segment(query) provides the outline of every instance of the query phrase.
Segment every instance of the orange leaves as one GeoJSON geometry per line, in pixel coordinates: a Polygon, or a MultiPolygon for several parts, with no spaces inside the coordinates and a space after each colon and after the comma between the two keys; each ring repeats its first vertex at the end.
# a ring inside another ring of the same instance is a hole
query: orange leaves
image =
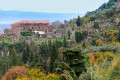
{"type": "Polygon", "coordinates": [[[23,66],[14,66],[4,75],[6,76],[3,76],[2,80],[60,80],[59,76],[58,76],[54,74],[50,74],[50,73],[47,75],[39,69],[31,69],[31,70],[27,68],[26,68],[23,66]]]}
{"type": "Polygon", "coordinates": [[[94,65],[95,57],[92,51],[91,53],[90,51],[89,56],[89,62],[92,67],[94,65]]]}
{"type": "Polygon", "coordinates": [[[104,61],[104,60],[109,58],[110,54],[110,52],[106,52],[102,53],[98,52],[90,52],[89,55],[89,62],[91,66],[98,65],[100,63],[98,62],[104,61]]]}
{"type": "Polygon", "coordinates": [[[118,30],[112,30],[110,31],[105,31],[105,34],[109,41],[116,41],[117,40],[117,36],[119,32],[118,30]]]}
{"type": "Polygon", "coordinates": [[[23,66],[15,66],[17,67],[13,66],[3,77],[2,80],[15,80],[18,76],[20,78],[26,76],[26,68],[23,66]]]}

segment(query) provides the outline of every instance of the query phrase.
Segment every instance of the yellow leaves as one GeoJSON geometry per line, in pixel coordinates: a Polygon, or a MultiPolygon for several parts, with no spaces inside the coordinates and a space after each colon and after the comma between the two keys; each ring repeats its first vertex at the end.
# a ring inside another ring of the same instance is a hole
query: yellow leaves
{"type": "Polygon", "coordinates": [[[107,59],[110,55],[110,52],[105,52],[104,55],[107,59]]]}
{"type": "Polygon", "coordinates": [[[60,80],[60,78],[54,74],[48,74],[45,78],[45,80],[60,80]]]}
{"type": "Polygon", "coordinates": [[[89,22],[90,16],[86,17],[84,17],[84,22],[87,23],[89,22]]]}
{"type": "Polygon", "coordinates": [[[100,39],[99,38],[96,42],[97,46],[102,46],[103,45],[103,41],[100,39]]]}
{"type": "Polygon", "coordinates": [[[105,34],[109,40],[110,41],[116,41],[117,40],[117,36],[119,32],[118,30],[113,30],[109,31],[105,31],[105,34]]]}
{"type": "Polygon", "coordinates": [[[27,68],[24,67],[26,66],[14,66],[16,67],[12,67],[5,75],[2,79],[3,80],[60,80],[59,76],[54,74],[50,74],[50,73],[47,75],[39,69],[31,69],[31,70],[27,68]]]}
{"type": "Polygon", "coordinates": [[[28,68],[27,73],[28,76],[26,77],[18,78],[15,80],[61,80],[58,78],[60,77],[54,74],[50,74],[50,73],[47,75],[39,69],[35,68],[37,69],[33,69],[29,70],[28,68]]]}
{"type": "Polygon", "coordinates": [[[43,79],[33,77],[29,78],[31,77],[26,77],[22,78],[18,78],[15,80],[41,80],[43,79]]]}
{"type": "Polygon", "coordinates": [[[112,45],[116,45],[120,44],[119,42],[112,41],[111,44],[112,45]]]}
{"type": "Polygon", "coordinates": [[[46,74],[40,71],[42,70],[38,69],[30,69],[32,70],[27,70],[27,75],[30,76],[38,77],[42,78],[46,76],[46,74]]]}
{"type": "Polygon", "coordinates": [[[93,66],[92,64],[90,68],[91,72],[91,78],[94,80],[110,80],[111,78],[111,74],[112,76],[111,72],[112,74],[114,69],[115,71],[115,66],[116,68],[117,64],[119,64],[120,57],[119,59],[120,56],[117,56],[113,57],[113,60],[109,61],[109,59],[108,59],[111,53],[109,52],[99,53],[101,52],[93,52],[95,53],[91,52],[93,53],[90,52],[90,56],[89,61],[90,60],[90,58],[94,57],[94,59],[91,59],[91,60],[95,60],[91,62],[93,62],[93,66]],[[97,65],[96,66],[97,61],[98,61],[101,60],[100,64],[99,61],[97,65]],[[102,59],[99,59],[100,58],[102,59]]]}
{"type": "Polygon", "coordinates": [[[91,66],[98,65],[100,61],[101,62],[104,62],[104,60],[109,58],[110,56],[110,52],[106,52],[102,53],[98,52],[90,52],[89,55],[89,62],[91,66]]]}

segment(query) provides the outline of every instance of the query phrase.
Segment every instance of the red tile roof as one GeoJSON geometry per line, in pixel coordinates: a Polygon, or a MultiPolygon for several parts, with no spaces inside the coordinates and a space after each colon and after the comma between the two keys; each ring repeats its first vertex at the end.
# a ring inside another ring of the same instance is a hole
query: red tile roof
{"type": "Polygon", "coordinates": [[[47,20],[23,20],[19,22],[17,22],[12,24],[12,26],[23,24],[37,24],[41,23],[44,24],[48,24],[49,26],[49,21],[47,20]]]}

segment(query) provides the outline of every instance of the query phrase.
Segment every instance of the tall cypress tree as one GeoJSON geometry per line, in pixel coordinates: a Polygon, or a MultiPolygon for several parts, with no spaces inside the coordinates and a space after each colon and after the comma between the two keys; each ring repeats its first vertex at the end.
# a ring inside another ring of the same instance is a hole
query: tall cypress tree
{"type": "Polygon", "coordinates": [[[12,49],[10,53],[11,55],[10,54],[11,62],[11,66],[14,66],[12,65],[16,66],[18,62],[17,56],[14,49],[12,49]]]}
{"type": "Polygon", "coordinates": [[[69,29],[68,32],[68,39],[70,39],[71,33],[69,29]]]}
{"type": "Polygon", "coordinates": [[[48,42],[48,47],[49,55],[50,57],[52,46],[52,44],[50,38],[48,42]]]}
{"type": "Polygon", "coordinates": [[[27,56],[28,58],[26,49],[23,50],[22,59],[23,63],[26,64],[28,59],[27,56]]]}
{"type": "Polygon", "coordinates": [[[30,52],[29,59],[28,58],[29,63],[31,63],[33,59],[33,54],[34,53],[30,52]]]}
{"type": "Polygon", "coordinates": [[[30,53],[30,49],[28,44],[26,47],[27,58],[28,60],[30,53]]]}
{"type": "Polygon", "coordinates": [[[76,22],[77,26],[78,27],[82,25],[82,22],[80,17],[79,15],[76,22]]]}
{"type": "Polygon", "coordinates": [[[35,68],[43,68],[43,59],[41,55],[39,55],[36,51],[33,56],[33,59],[31,63],[30,64],[30,68],[34,67],[35,68]]]}
{"type": "Polygon", "coordinates": [[[66,36],[65,38],[64,36],[63,47],[65,47],[66,49],[67,45],[66,36]]]}
{"type": "Polygon", "coordinates": [[[52,48],[52,52],[50,56],[50,62],[49,66],[49,70],[52,74],[54,72],[55,66],[54,64],[57,57],[58,56],[56,46],[54,42],[53,43],[52,48]]]}
{"type": "Polygon", "coordinates": [[[117,38],[118,42],[120,42],[120,29],[119,27],[119,32],[117,38]]]}

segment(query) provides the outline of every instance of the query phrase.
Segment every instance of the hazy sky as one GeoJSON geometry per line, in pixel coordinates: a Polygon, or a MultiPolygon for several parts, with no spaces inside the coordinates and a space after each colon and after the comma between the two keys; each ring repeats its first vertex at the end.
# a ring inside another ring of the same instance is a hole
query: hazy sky
{"type": "Polygon", "coordinates": [[[109,1],[107,0],[0,0],[0,9],[3,10],[14,10],[27,11],[42,12],[58,13],[86,13],[87,11],[91,11],[96,9],[102,4],[105,2],[109,1]]]}

